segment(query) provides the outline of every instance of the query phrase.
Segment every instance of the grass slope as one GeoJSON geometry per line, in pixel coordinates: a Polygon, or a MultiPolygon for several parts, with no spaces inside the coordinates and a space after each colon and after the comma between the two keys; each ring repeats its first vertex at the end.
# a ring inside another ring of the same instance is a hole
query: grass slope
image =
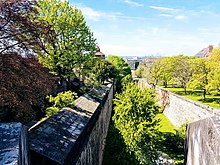
{"type": "Polygon", "coordinates": [[[176,128],[170,121],[163,113],[159,113],[161,114],[157,114],[156,119],[160,119],[160,125],[161,125],[159,129],[160,132],[166,132],[175,133],[175,130],[176,128]]]}

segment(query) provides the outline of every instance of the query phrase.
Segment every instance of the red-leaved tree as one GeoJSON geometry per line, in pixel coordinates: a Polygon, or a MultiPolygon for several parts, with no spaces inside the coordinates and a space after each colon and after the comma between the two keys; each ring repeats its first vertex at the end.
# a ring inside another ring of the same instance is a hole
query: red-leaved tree
{"type": "Polygon", "coordinates": [[[54,39],[54,32],[51,28],[51,26],[46,22],[41,21],[37,21],[37,17],[36,2],[33,0],[0,0],[0,53],[6,53],[16,52],[24,56],[33,56],[37,52],[42,51],[46,51],[45,46],[45,41],[52,40],[54,39]]]}
{"type": "Polygon", "coordinates": [[[44,103],[44,99],[46,95],[50,94],[53,87],[53,83],[54,79],[47,69],[43,67],[39,64],[37,60],[32,58],[23,58],[22,56],[14,54],[0,54],[0,63],[1,67],[0,72],[1,77],[0,82],[0,121],[19,121],[24,123],[37,118],[43,111],[42,107],[44,103]]]}

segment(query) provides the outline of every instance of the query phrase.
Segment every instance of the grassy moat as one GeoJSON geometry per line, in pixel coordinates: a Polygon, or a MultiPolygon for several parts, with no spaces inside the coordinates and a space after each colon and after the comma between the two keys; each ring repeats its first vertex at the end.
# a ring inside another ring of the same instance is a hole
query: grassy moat
{"type": "MultiPolygon", "coordinates": [[[[168,156],[169,158],[173,159],[176,165],[183,165],[184,157],[184,145],[183,147],[185,136],[185,130],[182,131],[182,130],[175,127],[166,116],[162,113],[161,113],[156,116],[156,119],[159,119],[160,121],[159,123],[160,125],[158,129],[158,133],[160,137],[157,144],[158,148],[158,150],[162,152],[168,156]]],[[[107,138],[104,156],[103,165],[113,165],[111,164],[118,165],[126,164],[129,165],[139,165],[137,161],[135,161],[134,157],[128,153],[118,130],[114,127],[113,122],[111,122],[107,138]],[[123,158],[126,158],[127,160],[126,162],[122,162],[126,159],[123,158]]]]}

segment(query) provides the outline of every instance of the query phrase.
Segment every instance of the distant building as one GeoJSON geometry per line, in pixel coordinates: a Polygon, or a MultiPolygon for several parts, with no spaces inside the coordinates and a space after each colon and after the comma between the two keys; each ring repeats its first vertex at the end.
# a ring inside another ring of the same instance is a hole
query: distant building
{"type": "Polygon", "coordinates": [[[105,59],[105,54],[101,52],[99,46],[97,46],[97,53],[96,51],[95,56],[101,58],[105,59]]]}
{"type": "Polygon", "coordinates": [[[129,57],[124,57],[122,58],[126,61],[124,62],[127,62],[131,69],[132,74],[133,76],[136,69],[137,69],[139,65],[143,60],[143,58],[142,57],[130,56],[131,57],[127,56],[129,57]]]}
{"type": "Polygon", "coordinates": [[[127,62],[129,65],[132,71],[136,70],[139,65],[142,61],[143,59],[140,57],[124,57],[123,60],[124,58],[125,62],[127,62]]]}
{"type": "Polygon", "coordinates": [[[211,57],[213,49],[213,47],[214,46],[210,45],[206,48],[204,48],[196,54],[195,55],[196,57],[207,58],[211,57]]]}

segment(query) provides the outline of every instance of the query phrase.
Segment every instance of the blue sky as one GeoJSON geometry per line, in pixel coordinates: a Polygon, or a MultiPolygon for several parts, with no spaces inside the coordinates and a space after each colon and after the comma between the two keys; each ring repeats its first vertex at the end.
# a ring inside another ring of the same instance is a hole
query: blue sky
{"type": "Polygon", "coordinates": [[[155,56],[159,55],[164,56],[168,56],[181,54],[188,55],[194,55],[203,48],[207,47],[209,45],[217,46],[220,42],[220,0],[142,0],[70,0],[71,4],[82,10],[88,25],[93,33],[102,52],[108,55],[110,54],[122,56],[147,56],[151,55],[155,56]]]}

